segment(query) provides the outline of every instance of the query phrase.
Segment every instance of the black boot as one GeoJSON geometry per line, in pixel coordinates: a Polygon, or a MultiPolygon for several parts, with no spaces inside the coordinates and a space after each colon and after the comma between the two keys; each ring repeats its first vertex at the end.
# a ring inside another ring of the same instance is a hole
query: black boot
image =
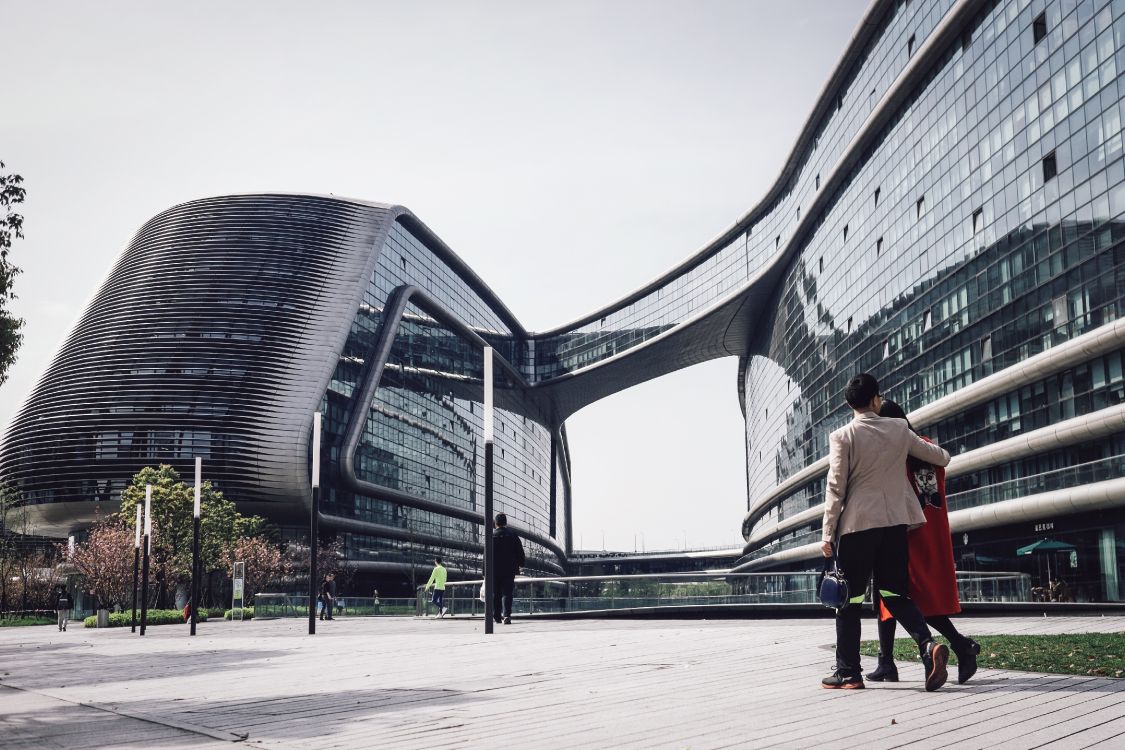
{"type": "Polygon", "coordinates": [[[980,652],[980,644],[970,639],[965,639],[965,643],[954,649],[956,655],[958,660],[958,684],[964,684],[974,675],[977,670],[977,656],[980,652]]]}
{"type": "Polygon", "coordinates": [[[885,657],[880,653],[876,669],[866,674],[866,679],[878,682],[899,682],[899,677],[897,667],[892,657],[885,657]]]}
{"type": "Polygon", "coordinates": [[[921,657],[925,670],[925,691],[930,692],[935,691],[945,684],[947,677],[947,665],[949,654],[948,647],[931,639],[920,644],[921,657]]]}

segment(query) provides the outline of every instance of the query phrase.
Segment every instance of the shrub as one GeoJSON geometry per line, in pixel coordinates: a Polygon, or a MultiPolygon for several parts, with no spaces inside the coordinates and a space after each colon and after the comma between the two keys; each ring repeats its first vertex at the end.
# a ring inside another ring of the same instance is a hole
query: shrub
{"type": "MultiPolygon", "coordinates": [[[[243,619],[248,620],[253,619],[254,613],[254,607],[246,607],[241,610],[243,619]]],[[[227,610],[224,614],[225,620],[233,620],[238,614],[239,610],[236,608],[235,609],[227,610]]]]}
{"type": "Polygon", "coordinates": [[[226,609],[222,607],[212,607],[207,609],[206,608],[206,613],[209,617],[214,618],[221,618],[225,616],[226,609]]]}
{"type": "Polygon", "coordinates": [[[54,617],[37,616],[23,617],[0,618],[0,627],[17,626],[52,625],[57,624],[57,619],[54,617]]]}
{"type": "MultiPolygon", "coordinates": [[[[146,626],[176,624],[185,624],[182,610],[158,610],[147,610],[146,621],[146,626]]],[[[131,623],[131,612],[111,612],[109,616],[109,627],[128,627],[131,623]]],[[[96,627],[97,619],[95,614],[84,619],[84,627],[91,628],[96,627]]],[[[207,612],[200,611],[198,621],[207,621],[207,612]]],[[[137,620],[140,624],[140,614],[138,610],[137,620]]]]}

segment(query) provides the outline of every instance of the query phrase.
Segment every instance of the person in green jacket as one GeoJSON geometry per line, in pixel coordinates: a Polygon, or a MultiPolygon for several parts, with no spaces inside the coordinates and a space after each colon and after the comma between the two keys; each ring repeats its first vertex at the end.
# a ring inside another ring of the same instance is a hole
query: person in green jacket
{"type": "Polygon", "coordinates": [[[447,579],[447,569],[444,567],[442,559],[439,557],[434,559],[435,566],[425,587],[427,591],[433,588],[432,602],[437,606],[439,618],[443,617],[447,612],[443,605],[444,595],[447,579]]]}

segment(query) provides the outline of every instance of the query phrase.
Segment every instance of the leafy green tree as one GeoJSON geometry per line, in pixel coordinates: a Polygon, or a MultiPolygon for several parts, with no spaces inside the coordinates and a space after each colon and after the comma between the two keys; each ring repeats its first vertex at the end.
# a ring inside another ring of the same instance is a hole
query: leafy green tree
{"type": "Polygon", "coordinates": [[[23,179],[19,174],[9,174],[4,171],[4,162],[0,163],[0,235],[0,386],[6,381],[8,370],[15,361],[17,351],[23,340],[21,330],[24,321],[14,316],[8,308],[8,303],[16,298],[13,289],[14,279],[22,270],[10,262],[8,258],[13,239],[23,238],[23,215],[14,212],[13,206],[23,203],[26,190],[21,186],[23,179]]]}
{"type": "MultiPolygon", "coordinates": [[[[154,530],[152,544],[153,565],[162,587],[190,582],[192,555],[194,488],[182,481],[177,471],[170,465],[143,468],[134,476],[132,484],[123,491],[119,516],[125,526],[132,529],[136,519],[136,506],[144,504],[146,484],[153,485],[152,506],[154,530]]],[[[233,502],[226,498],[206,480],[201,487],[201,562],[205,573],[225,569],[229,551],[238,539],[264,535],[266,529],[265,520],[257,516],[247,517],[238,512],[233,502]]]]}

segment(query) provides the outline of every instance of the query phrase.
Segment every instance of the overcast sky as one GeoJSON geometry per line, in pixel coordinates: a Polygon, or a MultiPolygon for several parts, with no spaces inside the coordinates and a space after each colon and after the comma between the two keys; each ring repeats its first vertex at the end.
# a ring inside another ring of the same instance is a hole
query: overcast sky
{"type": "MultiPolygon", "coordinates": [[[[407,205],[473,267],[530,330],[544,330],[578,318],[650,280],[697,250],[749,209],[772,184],[809,112],[868,4],[860,0],[624,2],[450,2],[40,3],[0,0],[5,63],[0,98],[0,159],[26,179],[25,237],[12,251],[25,273],[18,279],[16,312],[27,319],[25,345],[0,394],[0,426],[12,418],[133,232],[153,214],[188,199],[235,192],[284,191],[324,193],[407,205]]],[[[734,544],[746,505],[743,424],[737,401],[735,358],[682,371],[594,404],[567,422],[575,472],[575,546],[633,550],[734,544]]]]}

